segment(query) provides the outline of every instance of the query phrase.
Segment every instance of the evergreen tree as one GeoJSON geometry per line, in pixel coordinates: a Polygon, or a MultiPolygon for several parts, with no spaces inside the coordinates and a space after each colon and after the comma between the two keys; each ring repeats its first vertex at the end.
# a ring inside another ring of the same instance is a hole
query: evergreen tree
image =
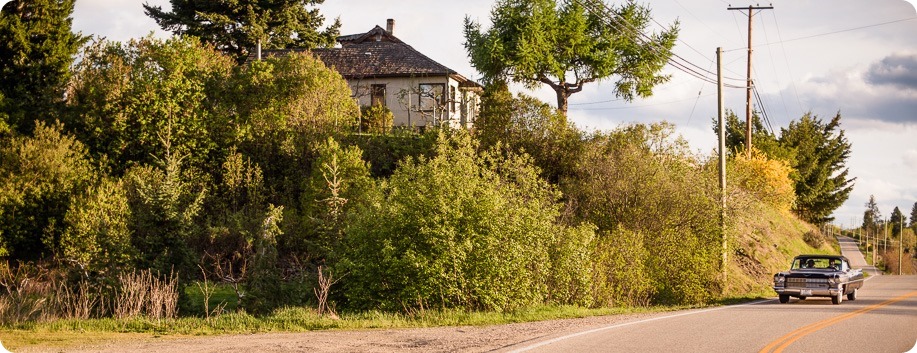
{"type": "MultiPolygon", "coordinates": [[[[795,150],[782,145],[775,134],[766,129],[758,112],[754,112],[752,118],[752,144],[753,148],[764,153],[769,159],[785,161],[792,167],[795,167],[796,161],[796,155],[795,150]]],[[[725,133],[726,154],[733,155],[740,152],[744,153],[746,144],[746,123],[743,119],[739,119],[734,111],[727,110],[725,117],[726,126],[725,133]]],[[[714,133],[718,133],[719,126],[717,118],[713,118],[713,127],[714,133]]]]}
{"type": "Polygon", "coordinates": [[[0,134],[4,129],[4,124],[21,133],[29,133],[34,127],[34,119],[53,121],[63,102],[65,86],[70,76],[69,69],[79,49],[88,38],[71,31],[74,0],[13,0],[6,4],[0,12],[0,117],[5,116],[6,123],[0,120],[0,134]]]}
{"type": "Polygon", "coordinates": [[[909,227],[915,230],[915,233],[917,233],[917,202],[915,202],[912,208],[910,216],[910,222],[909,227]]]}
{"type": "Polygon", "coordinates": [[[171,12],[164,11],[161,6],[144,5],[145,13],[156,21],[163,30],[170,31],[177,35],[188,35],[195,36],[223,51],[232,55],[241,63],[255,48],[260,40],[262,48],[308,48],[329,46],[334,44],[340,28],[339,19],[321,32],[318,28],[324,23],[324,18],[317,9],[308,7],[320,4],[325,0],[259,0],[237,1],[185,0],[171,0],[171,12]]]}
{"type": "Polygon", "coordinates": [[[900,232],[902,223],[906,218],[904,214],[900,210],[898,207],[895,207],[889,219],[892,229],[892,234],[897,234],[900,232]]]}
{"type": "Polygon", "coordinates": [[[798,121],[792,122],[786,129],[782,129],[779,141],[783,146],[795,150],[796,158],[794,180],[796,184],[797,200],[794,211],[803,219],[809,222],[820,224],[832,221],[831,213],[847,200],[852,189],[855,178],[848,178],[849,171],[845,164],[851,152],[851,145],[840,126],[841,115],[839,113],[827,123],[810,114],[806,114],[798,121]]]}
{"type": "Polygon", "coordinates": [[[862,228],[870,235],[875,234],[881,222],[881,214],[876,203],[874,195],[870,195],[869,201],[865,204],[866,208],[864,212],[862,228]]]}

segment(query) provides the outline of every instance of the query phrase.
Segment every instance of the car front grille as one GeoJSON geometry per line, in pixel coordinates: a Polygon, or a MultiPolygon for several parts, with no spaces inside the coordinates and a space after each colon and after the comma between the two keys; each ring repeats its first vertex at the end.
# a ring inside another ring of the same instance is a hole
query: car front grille
{"type": "Polygon", "coordinates": [[[787,278],[787,287],[815,288],[828,288],[828,279],[824,278],[787,278]]]}

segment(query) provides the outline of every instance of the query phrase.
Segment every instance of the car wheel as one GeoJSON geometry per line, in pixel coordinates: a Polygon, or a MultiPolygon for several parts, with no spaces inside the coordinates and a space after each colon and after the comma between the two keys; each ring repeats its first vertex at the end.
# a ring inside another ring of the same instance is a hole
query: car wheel
{"type": "Polygon", "coordinates": [[[843,300],[844,293],[843,288],[842,290],[838,292],[835,296],[832,297],[832,304],[837,305],[841,304],[843,300]]]}
{"type": "Polygon", "coordinates": [[[853,301],[857,299],[858,289],[859,288],[855,288],[852,292],[847,294],[847,299],[853,301]]]}
{"type": "Polygon", "coordinates": [[[784,304],[789,302],[790,295],[779,295],[779,302],[784,304]]]}
{"type": "Polygon", "coordinates": [[[797,298],[799,298],[799,300],[806,300],[807,297],[805,296],[801,296],[797,298]]]}

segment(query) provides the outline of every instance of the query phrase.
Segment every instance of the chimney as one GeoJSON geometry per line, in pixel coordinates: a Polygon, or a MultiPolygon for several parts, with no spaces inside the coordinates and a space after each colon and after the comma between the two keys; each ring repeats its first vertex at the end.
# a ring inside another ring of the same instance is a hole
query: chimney
{"type": "Polygon", "coordinates": [[[391,35],[395,34],[392,32],[394,31],[395,21],[394,19],[387,19],[387,27],[386,29],[389,34],[391,35]]]}

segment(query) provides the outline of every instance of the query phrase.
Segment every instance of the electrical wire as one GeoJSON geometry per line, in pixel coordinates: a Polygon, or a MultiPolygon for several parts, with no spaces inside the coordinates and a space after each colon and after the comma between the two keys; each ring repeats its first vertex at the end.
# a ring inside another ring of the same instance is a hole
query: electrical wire
{"type": "Polygon", "coordinates": [[[795,81],[786,51],[786,49],[783,43],[781,32],[779,27],[779,23],[776,18],[775,11],[771,11],[774,21],[776,29],[777,27],[778,40],[780,41],[783,54],[788,73],[790,74],[790,83],[794,93],[799,111],[799,114],[802,115],[804,111],[803,110],[796,85],[795,86],[795,81]]]}
{"type": "MultiPolygon", "coordinates": [[[[612,15],[614,12],[603,2],[599,1],[601,8],[597,9],[595,2],[591,5],[585,3],[581,0],[567,0],[575,2],[588,11],[598,15],[610,22],[605,23],[611,26],[619,28],[634,36],[637,40],[641,42],[657,55],[663,55],[660,51],[670,54],[667,63],[671,66],[689,75],[706,82],[713,83],[717,82],[715,78],[712,78],[698,71],[705,71],[711,74],[715,74],[694,63],[679,56],[662,47],[646,35],[625,21],[621,21],[612,15]]],[[[732,88],[746,88],[743,86],[728,84],[726,86],[732,88]]],[[[739,79],[731,78],[731,80],[744,81],[739,79]]]]}
{"type": "MultiPolygon", "coordinates": [[[[913,20],[917,20],[917,17],[910,17],[912,18],[907,18],[863,26],[845,29],[829,32],[817,34],[795,38],[784,40],[779,41],[781,42],[774,42],[763,44],[756,45],[752,47],[766,46],[775,44],[779,44],[824,36],[858,30],[875,27],[891,24],[913,20]]],[[[726,50],[723,52],[728,52],[748,49],[746,48],[734,48],[732,49],[726,50]]]]}
{"type": "MultiPolygon", "coordinates": [[[[774,58],[772,47],[768,45],[768,53],[770,57],[770,61],[774,76],[777,82],[778,90],[778,94],[787,118],[789,120],[790,114],[788,110],[787,105],[782,93],[779,93],[780,88],[783,86],[780,80],[780,76],[778,75],[777,70],[776,64],[774,58]]],[[[768,32],[765,21],[761,21],[762,32],[764,32],[765,40],[769,42],[768,32]]]]}

